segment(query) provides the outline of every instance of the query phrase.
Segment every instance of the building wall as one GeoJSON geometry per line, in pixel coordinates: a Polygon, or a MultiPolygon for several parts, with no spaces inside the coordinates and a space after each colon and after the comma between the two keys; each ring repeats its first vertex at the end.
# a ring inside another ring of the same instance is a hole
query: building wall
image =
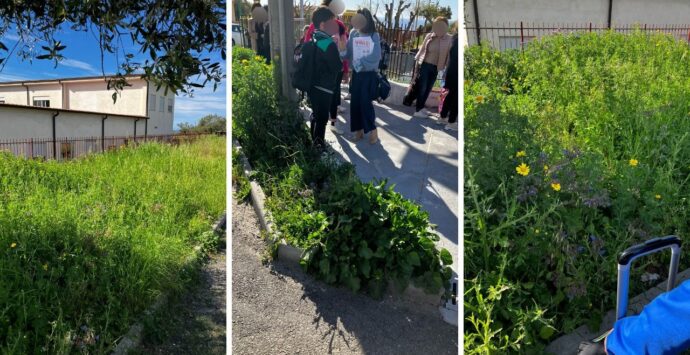
{"type": "Polygon", "coordinates": [[[96,81],[70,82],[64,83],[68,104],[66,108],[76,110],[80,110],[107,113],[146,116],[146,99],[145,95],[146,91],[146,81],[139,79],[133,79],[129,78],[128,81],[132,86],[126,87],[121,91],[115,103],[112,98],[114,90],[108,90],[106,81],[96,81]]]}
{"type": "Polygon", "coordinates": [[[154,84],[150,84],[148,92],[148,110],[146,114],[150,119],[148,123],[148,135],[173,134],[173,120],[175,109],[175,95],[171,92],[165,93],[164,87],[157,91],[154,84]],[[164,101],[163,110],[161,110],[160,103],[163,98],[164,101]],[[172,104],[172,112],[169,111],[168,107],[171,102],[172,104]]]}
{"type": "Polygon", "coordinates": [[[34,100],[37,99],[50,100],[50,108],[63,108],[63,104],[62,87],[59,83],[49,83],[45,84],[36,84],[28,85],[29,89],[29,105],[33,105],[34,100]]]}
{"type": "Polygon", "coordinates": [[[0,87],[0,100],[4,100],[6,104],[26,105],[27,101],[26,88],[20,85],[15,85],[9,86],[0,87]]]}
{"type": "MultiPolygon", "coordinates": [[[[52,117],[55,111],[35,109],[29,109],[10,107],[4,107],[0,104],[0,140],[15,139],[25,139],[52,138],[52,117]]],[[[56,138],[63,138],[101,137],[102,129],[101,123],[103,115],[98,114],[71,112],[60,112],[56,119],[56,138]]],[[[105,122],[105,136],[133,136],[135,118],[121,117],[109,117],[105,122]]],[[[138,122],[137,135],[143,137],[144,118],[138,122]]]]}
{"type": "MultiPolygon", "coordinates": [[[[566,27],[563,25],[575,25],[586,27],[590,22],[594,26],[603,27],[607,25],[608,19],[609,0],[534,0],[530,1],[518,0],[477,0],[480,27],[519,27],[521,20],[526,27],[533,24],[537,27],[543,25],[558,27],[566,27]]],[[[612,5],[611,18],[612,26],[619,25],[648,24],[652,25],[690,24],[690,1],[682,0],[666,0],[662,3],[645,0],[613,0],[612,5]]],[[[499,46],[499,37],[504,37],[503,42],[520,36],[519,30],[507,31],[499,31],[481,30],[481,40],[490,42],[495,46],[499,46]]],[[[473,0],[464,1],[466,27],[476,27],[473,0]]],[[[467,30],[467,43],[472,45],[477,43],[477,36],[475,30],[467,30]]],[[[536,36],[543,35],[544,31],[533,34],[536,36]]],[[[524,33],[527,38],[529,33],[524,33]]]]}

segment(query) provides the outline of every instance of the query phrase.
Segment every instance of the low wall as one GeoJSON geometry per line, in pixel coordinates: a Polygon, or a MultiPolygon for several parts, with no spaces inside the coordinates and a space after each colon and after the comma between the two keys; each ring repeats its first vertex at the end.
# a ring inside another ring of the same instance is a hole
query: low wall
{"type": "MultiPolygon", "coordinates": [[[[390,81],[391,86],[391,90],[390,95],[384,102],[388,104],[401,105],[404,97],[407,91],[409,84],[401,83],[393,81],[390,81]]],[[[440,90],[438,89],[434,89],[429,96],[425,105],[428,110],[436,110],[439,104],[440,90]]]]}
{"type": "MultiPolygon", "coordinates": [[[[55,133],[57,138],[98,137],[102,136],[102,118],[106,114],[42,108],[14,105],[6,105],[0,104],[0,140],[51,139],[53,134],[52,117],[57,113],[55,124],[55,133]]],[[[109,115],[105,123],[105,136],[134,136],[134,120],[140,119],[137,123],[137,136],[144,136],[145,119],[137,116],[131,116],[109,115]]]]}

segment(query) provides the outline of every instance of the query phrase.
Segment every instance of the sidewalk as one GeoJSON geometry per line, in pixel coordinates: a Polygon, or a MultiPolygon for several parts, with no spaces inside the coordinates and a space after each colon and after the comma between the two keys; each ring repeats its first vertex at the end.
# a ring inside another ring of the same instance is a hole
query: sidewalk
{"type": "MultiPolygon", "coordinates": [[[[349,128],[350,116],[349,101],[343,100],[341,106],[347,110],[339,116],[339,127],[346,133],[337,136],[327,128],[326,140],[343,159],[355,165],[357,173],[363,181],[387,177],[389,182],[396,185],[394,190],[406,197],[419,203],[429,214],[431,223],[437,224],[437,231],[441,238],[438,246],[448,249],[454,257],[453,269],[458,273],[458,167],[458,131],[444,131],[444,126],[436,124],[436,118],[430,119],[411,118],[414,111],[413,107],[378,104],[374,103],[377,118],[376,123],[378,130],[380,142],[375,145],[370,145],[366,138],[356,143],[351,142],[349,128]]],[[[347,93],[347,89],[343,88],[343,93],[347,93]]]]}
{"type": "Polygon", "coordinates": [[[268,252],[266,242],[262,237],[257,216],[251,204],[239,203],[233,197],[232,202],[232,318],[232,354],[294,354],[458,354],[457,328],[446,323],[433,313],[434,308],[425,305],[413,306],[392,297],[376,300],[364,294],[356,294],[345,288],[328,285],[305,273],[299,268],[283,262],[266,258],[268,252]]]}

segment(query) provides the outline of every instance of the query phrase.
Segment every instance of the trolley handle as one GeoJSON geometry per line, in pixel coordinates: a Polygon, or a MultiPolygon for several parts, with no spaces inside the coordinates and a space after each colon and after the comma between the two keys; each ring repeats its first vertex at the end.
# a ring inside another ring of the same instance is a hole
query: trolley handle
{"type": "Polygon", "coordinates": [[[627,312],[630,268],[633,261],[643,256],[655,253],[668,248],[672,250],[672,255],[669,270],[669,275],[667,287],[667,291],[672,290],[675,285],[675,281],[678,269],[678,264],[680,255],[681,241],[679,237],[671,235],[669,236],[651,239],[641,244],[635,245],[625,250],[619,255],[618,262],[618,280],[617,291],[616,314],[616,320],[626,317],[627,312]]]}

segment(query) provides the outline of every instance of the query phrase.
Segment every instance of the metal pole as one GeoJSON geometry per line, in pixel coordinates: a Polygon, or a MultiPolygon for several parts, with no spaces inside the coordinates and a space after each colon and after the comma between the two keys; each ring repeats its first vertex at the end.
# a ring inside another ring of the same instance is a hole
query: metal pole
{"type": "MultiPolygon", "coordinates": [[[[305,15],[304,12],[304,4],[303,0],[300,0],[300,16],[303,20],[305,15]]],[[[305,21],[306,23],[306,20],[305,21]]]]}
{"type": "Polygon", "coordinates": [[[520,40],[521,50],[525,49],[524,48],[524,42],[523,27],[523,23],[521,20],[520,25],[520,40]]]}
{"type": "Polygon", "coordinates": [[[53,156],[54,160],[57,160],[56,140],[56,118],[60,113],[61,112],[57,111],[53,114],[52,119],[52,128],[53,148],[53,156]]]}
{"type": "Polygon", "coordinates": [[[108,115],[104,115],[102,118],[102,129],[101,142],[102,152],[105,152],[105,121],[108,117],[108,115]]]}

